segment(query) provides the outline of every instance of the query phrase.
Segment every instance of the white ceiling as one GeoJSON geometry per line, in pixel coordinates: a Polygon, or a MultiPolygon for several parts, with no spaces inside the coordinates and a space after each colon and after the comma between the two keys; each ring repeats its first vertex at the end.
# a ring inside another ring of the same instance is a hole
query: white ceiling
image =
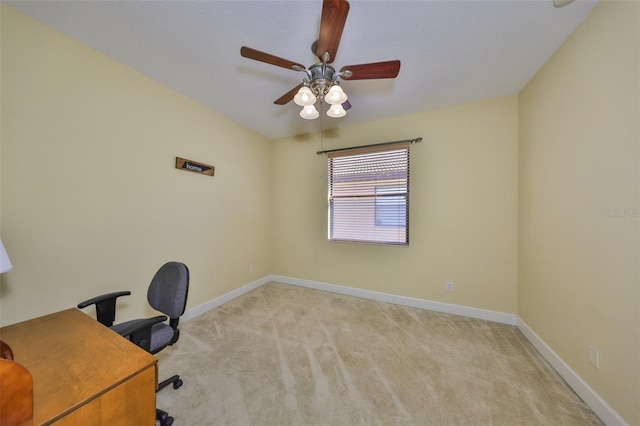
{"type": "MultiPolygon", "coordinates": [[[[221,114],[271,139],[318,131],[321,120],[306,121],[298,117],[299,107],[292,102],[283,107],[272,102],[301,82],[304,74],[240,57],[240,48],[244,45],[308,66],[318,61],[311,51],[311,43],[317,39],[322,6],[322,0],[238,1],[90,1],[6,1],[9,5],[207,106],[221,114]]],[[[430,0],[394,1],[350,0],[351,7],[334,64],[337,69],[347,65],[399,59],[402,66],[397,79],[346,81],[342,84],[352,106],[345,118],[335,119],[324,116],[322,126],[326,129],[518,93],[595,6],[597,0],[578,0],[562,8],[555,8],[552,0],[430,0]]]]}

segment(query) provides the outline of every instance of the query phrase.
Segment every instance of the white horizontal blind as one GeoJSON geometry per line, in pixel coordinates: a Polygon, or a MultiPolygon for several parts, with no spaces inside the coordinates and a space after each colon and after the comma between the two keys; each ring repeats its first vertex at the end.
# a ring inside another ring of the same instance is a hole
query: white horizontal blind
{"type": "Polygon", "coordinates": [[[328,164],[329,206],[329,240],[338,241],[396,245],[409,245],[409,143],[391,146],[342,151],[329,154],[328,164]]]}

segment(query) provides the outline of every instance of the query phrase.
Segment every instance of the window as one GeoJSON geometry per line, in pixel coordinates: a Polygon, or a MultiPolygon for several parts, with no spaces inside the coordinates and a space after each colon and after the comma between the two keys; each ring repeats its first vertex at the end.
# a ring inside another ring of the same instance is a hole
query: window
{"type": "Polygon", "coordinates": [[[390,146],[382,146],[332,152],[328,154],[328,199],[329,241],[336,241],[396,245],[408,245],[409,203],[409,143],[390,146]]]}

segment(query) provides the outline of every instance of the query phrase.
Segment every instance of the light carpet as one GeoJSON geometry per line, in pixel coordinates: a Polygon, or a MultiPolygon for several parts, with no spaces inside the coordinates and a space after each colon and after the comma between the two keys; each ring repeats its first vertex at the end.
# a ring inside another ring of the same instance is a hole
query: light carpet
{"type": "Polygon", "coordinates": [[[175,426],[241,425],[602,425],[601,421],[542,358],[516,327],[277,283],[270,283],[182,324],[180,342],[158,354],[160,379],[179,373],[185,384],[179,389],[165,388],[157,394],[157,405],[175,418],[175,426]]]}

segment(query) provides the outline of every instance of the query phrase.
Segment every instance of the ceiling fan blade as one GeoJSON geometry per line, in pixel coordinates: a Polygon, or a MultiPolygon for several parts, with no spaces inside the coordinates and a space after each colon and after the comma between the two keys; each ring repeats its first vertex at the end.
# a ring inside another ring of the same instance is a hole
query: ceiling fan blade
{"type": "Polygon", "coordinates": [[[342,79],[349,80],[396,78],[400,69],[400,60],[393,60],[391,61],[345,66],[341,68],[340,73],[349,70],[353,74],[349,77],[341,76],[342,79]]]}
{"type": "Polygon", "coordinates": [[[273,103],[279,105],[284,105],[291,101],[297,93],[300,88],[301,86],[302,88],[302,83],[301,83],[282,96],[273,103]]]}
{"type": "Polygon", "coordinates": [[[343,107],[345,111],[349,110],[352,106],[349,101],[350,100],[346,100],[342,105],[342,107],[343,107]]]}
{"type": "Polygon", "coordinates": [[[302,69],[307,69],[304,65],[297,63],[263,52],[244,46],[242,46],[240,52],[242,56],[251,59],[259,61],[278,66],[289,69],[294,69],[294,66],[298,67],[302,69]]]}
{"type": "Polygon", "coordinates": [[[341,37],[347,17],[349,9],[349,3],[345,0],[324,0],[323,3],[319,37],[316,54],[320,59],[326,51],[330,55],[326,63],[331,63],[335,60],[336,54],[341,37]]]}

